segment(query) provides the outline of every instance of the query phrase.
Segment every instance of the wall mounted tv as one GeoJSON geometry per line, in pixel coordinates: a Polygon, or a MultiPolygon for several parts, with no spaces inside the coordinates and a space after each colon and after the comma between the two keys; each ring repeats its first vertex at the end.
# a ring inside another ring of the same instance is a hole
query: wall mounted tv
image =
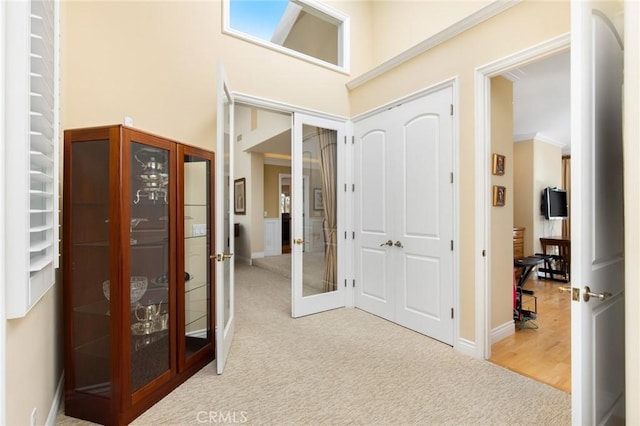
{"type": "Polygon", "coordinates": [[[541,214],[545,216],[546,219],[563,219],[568,217],[568,210],[567,193],[565,190],[554,187],[548,187],[543,190],[541,206],[541,214]]]}

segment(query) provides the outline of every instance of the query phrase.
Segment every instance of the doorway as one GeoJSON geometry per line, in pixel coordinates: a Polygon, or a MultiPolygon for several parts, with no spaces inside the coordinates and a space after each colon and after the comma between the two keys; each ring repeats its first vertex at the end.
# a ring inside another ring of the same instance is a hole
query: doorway
{"type": "Polygon", "coordinates": [[[338,285],[344,266],[338,255],[345,243],[336,237],[345,225],[345,195],[337,190],[344,180],[343,154],[344,145],[336,142],[344,139],[345,122],[294,112],[277,111],[244,103],[239,105],[236,121],[237,142],[236,177],[245,178],[247,189],[247,215],[236,217],[243,229],[237,243],[237,251],[247,264],[271,270],[288,279],[292,286],[292,316],[299,316],[346,305],[345,287],[338,285]]]}
{"type": "Polygon", "coordinates": [[[492,186],[504,186],[509,195],[504,206],[491,206],[492,235],[492,288],[491,361],[497,364],[567,392],[571,391],[571,356],[570,299],[559,292],[558,288],[569,284],[570,242],[566,218],[549,218],[541,213],[542,195],[544,188],[563,188],[553,194],[566,194],[570,180],[564,179],[564,156],[570,153],[570,60],[568,51],[508,71],[491,79],[492,152],[506,155],[508,167],[498,173],[492,169],[492,186]],[[539,264],[525,267],[515,266],[517,261],[532,257],[539,264]],[[510,290],[515,287],[514,298],[510,290]],[[507,254],[511,248],[514,255],[507,254]]]}
{"type": "Polygon", "coordinates": [[[280,173],[279,176],[279,185],[278,196],[281,232],[281,253],[286,254],[291,252],[291,199],[292,195],[291,188],[291,175],[280,173]]]}

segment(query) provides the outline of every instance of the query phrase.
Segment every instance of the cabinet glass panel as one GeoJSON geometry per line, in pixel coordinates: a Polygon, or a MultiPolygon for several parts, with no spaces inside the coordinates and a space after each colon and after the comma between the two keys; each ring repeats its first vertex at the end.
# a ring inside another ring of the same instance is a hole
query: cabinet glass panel
{"type": "Polygon", "coordinates": [[[123,288],[131,290],[128,295],[125,289],[124,301],[130,298],[131,316],[131,391],[136,391],[166,371],[170,369],[169,308],[170,258],[170,213],[169,206],[170,194],[169,151],[135,142],[131,142],[131,211],[129,228],[130,232],[130,283],[124,283],[123,288]]]}
{"type": "Polygon", "coordinates": [[[192,355],[212,341],[211,318],[211,274],[209,258],[211,254],[211,221],[211,202],[210,198],[211,190],[211,161],[192,155],[184,155],[184,237],[185,293],[184,297],[185,305],[185,354],[187,358],[192,355]]]}
{"type": "Polygon", "coordinates": [[[71,239],[73,260],[71,271],[73,314],[74,387],[78,391],[105,396],[110,396],[110,317],[108,284],[109,280],[109,186],[109,140],[100,140],[73,144],[71,157],[72,169],[71,182],[72,190],[71,212],[72,220],[71,239]]]}

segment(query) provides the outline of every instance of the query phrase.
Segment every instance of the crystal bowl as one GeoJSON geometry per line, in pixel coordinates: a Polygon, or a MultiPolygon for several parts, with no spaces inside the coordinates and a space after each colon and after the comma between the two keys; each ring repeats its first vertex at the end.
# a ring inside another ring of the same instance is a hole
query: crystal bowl
{"type": "MultiPolygon", "coordinates": [[[[143,296],[147,289],[148,283],[147,277],[143,276],[130,276],[130,294],[131,304],[137,302],[143,296]]],[[[103,289],[103,293],[107,300],[110,300],[110,280],[105,280],[102,285],[103,289]]]]}

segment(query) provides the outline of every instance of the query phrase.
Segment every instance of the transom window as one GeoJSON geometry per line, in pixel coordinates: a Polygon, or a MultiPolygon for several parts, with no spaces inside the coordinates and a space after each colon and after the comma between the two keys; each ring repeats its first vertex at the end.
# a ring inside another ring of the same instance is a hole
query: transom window
{"type": "Polygon", "coordinates": [[[313,0],[223,0],[224,32],[284,53],[343,72],[349,72],[348,55],[348,17],[341,13],[313,0]]]}

